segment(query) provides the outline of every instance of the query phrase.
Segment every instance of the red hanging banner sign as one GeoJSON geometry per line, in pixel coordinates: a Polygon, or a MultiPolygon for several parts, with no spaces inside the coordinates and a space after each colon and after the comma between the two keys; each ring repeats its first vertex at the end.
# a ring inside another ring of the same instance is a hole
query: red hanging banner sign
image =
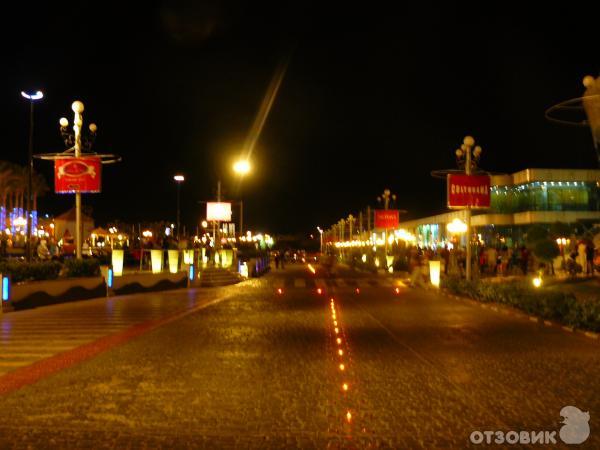
{"type": "Polygon", "coordinates": [[[66,193],[99,193],[101,190],[101,171],[102,165],[100,157],[82,157],[80,158],[70,157],[55,159],[55,193],[63,194],[66,193]]]}
{"type": "Polygon", "coordinates": [[[374,224],[375,228],[387,229],[391,229],[398,228],[399,224],[399,210],[375,210],[375,215],[374,224]]]}
{"type": "Polygon", "coordinates": [[[484,175],[449,174],[447,180],[447,196],[449,208],[463,208],[467,207],[476,208],[490,208],[490,176],[484,175]]]}

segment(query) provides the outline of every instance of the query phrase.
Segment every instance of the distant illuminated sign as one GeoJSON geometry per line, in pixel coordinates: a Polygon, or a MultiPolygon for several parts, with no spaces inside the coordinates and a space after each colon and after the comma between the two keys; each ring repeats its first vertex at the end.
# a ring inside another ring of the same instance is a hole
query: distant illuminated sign
{"type": "Polygon", "coordinates": [[[399,210],[375,210],[375,228],[384,229],[393,229],[399,227],[399,210]]]}
{"type": "Polygon", "coordinates": [[[206,219],[209,221],[220,221],[227,222],[231,221],[232,211],[231,207],[231,203],[223,202],[207,202],[207,214],[206,219]]]}

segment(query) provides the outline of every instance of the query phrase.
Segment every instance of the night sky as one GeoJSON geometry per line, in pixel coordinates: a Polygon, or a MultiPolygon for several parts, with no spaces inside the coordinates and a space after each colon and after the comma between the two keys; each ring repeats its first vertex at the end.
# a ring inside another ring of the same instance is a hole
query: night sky
{"type": "MultiPolygon", "coordinates": [[[[3,6],[1,41],[0,126],[3,142],[0,159],[26,164],[29,104],[19,94],[21,90],[43,89],[46,97],[36,105],[34,153],[64,151],[58,125],[60,116],[72,121],[71,102],[77,98],[85,103],[84,123],[98,123],[97,152],[121,154],[121,164],[105,167],[102,194],[83,197],[99,224],[115,219],[136,223],[143,220],[175,219],[176,188],[171,176],[180,171],[188,177],[182,188],[182,222],[192,227],[205,215],[199,201],[215,197],[217,179],[222,178],[225,197],[244,199],[245,223],[252,228],[275,232],[312,232],[316,225],[327,226],[369,204],[387,187],[399,195],[399,205],[411,218],[444,211],[445,183],[430,176],[431,170],[455,167],[454,152],[465,134],[472,134],[484,150],[481,166],[493,172],[512,172],[529,167],[597,168],[597,162],[589,130],[561,126],[545,121],[544,110],[558,102],[583,95],[582,76],[599,74],[600,64],[594,2],[573,2],[537,9],[521,3],[481,2],[479,7],[397,5],[392,9],[373,2],[345,3],[315,6],[307,2],[270,4],[222,2],[122,2],[44,2],[44,6],[3,6]],[[239,184],[231,171],[231,163],[240,152],[275,70],[287,58],[290,64],[253,156],[254,172],[239,184]]],[[[49,194],[40,201],[41,212],[59,214],[70,207],[74,197],[49,194]]],[[[36,166],[53,184],[51,163],[36,160],[36,166]]]]}

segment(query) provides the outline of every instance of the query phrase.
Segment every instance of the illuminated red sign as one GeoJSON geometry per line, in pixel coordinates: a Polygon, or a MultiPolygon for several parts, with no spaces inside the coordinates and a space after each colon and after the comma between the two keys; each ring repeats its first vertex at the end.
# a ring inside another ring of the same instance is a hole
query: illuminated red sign
{"type": "Polygon", "coordinates": [[[102,166],[100,157],[85,157],[81,158],[69,157],[55,160],[55,193],[99,193],[101,190],[101,168],[102,166]]]}
{"type": "Polygon", "coordinates": [[[448,208],[463,208],[467,207],[476,208],[490,208],[490,177],[485,175],[448,174],[447,188],[448,208]]]}
{"type": "Polygon", "coordinates": [[[391,229],[399,227],[399,210],[375,210],[375,218],[374,222],[375,228],[387,229],[391,229]]]}

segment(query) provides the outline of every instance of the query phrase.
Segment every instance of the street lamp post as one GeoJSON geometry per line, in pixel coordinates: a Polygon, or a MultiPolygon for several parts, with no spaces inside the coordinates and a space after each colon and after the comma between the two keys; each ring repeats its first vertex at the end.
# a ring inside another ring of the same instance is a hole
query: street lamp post
{"type": "MultiPolygon", "coordinates": [[[[81,129],[83,124],[82,113],[84,111],[84,107],[83,103],[79,101],[75,101],[72,105],[72,109],[74,112],[74,121],[73,128],[75,137],[74,148],[75,157],[78,158],[81,156],[81,129]]],[[[81,260],[82,256],[81,250],[82,248],[81,212],[81,192],[77,190],[76,195],[76,258],[81,260]]]]}
{"type": "MultiPolygon", "coordinates": [[[[238,174],[241,178],[250,172],[251,168],[250,162],[246,159],[241,159],[234,163],[233,168],[234,172],[238,174]]],[[[240,226],[239,233],[240,237],[243,236],[243,202],[244,201],[240,200],[240,226]]]]}
{"type": "MultiPolygon", "coordinates": [[[[76,101],[72,103],[72,109],[74,113],[73,136],[69,133],[67,128],[69,124],[68,120],[64,117],[59,120],[61,133],[66,146],[73,145],[72,149],[68,150],[67,152],[73,151],[73,156],[80,159],[83,150],[89,151],[95,139],[97,130],[96,124],[92,123],[89,126],[90,133],[88,137],[82,139],[82,132],[84,104],[80,101],[76,101]]],[[[82,256],[81,250],[82,244],[81,209],[81,192],[79,189],[75,192],[76,200],[76,258],[81,260],[82,256]]],[[[117,162],[120,158],[110,161],[117,162]]],[[[100,155],[103,156],[112,156],[110,155],[100,155]]]]}
{"type": "MultiPolygon", "coordinates": [[[[461,147],[455,151],[459,168],[463,163],[464,159],[464,169],[466,175],[471,175],[472,171],[477,169],[477,161],[479,160],[482,150],[480,146],[475,146],[475,139],[471,136],[466,136],[461,147]]],[[[471,232],[471,206],[467,204],[466,209],[466,279],[470,282],[472,275],[472,252],[471,243],[472,239],[471,232]]]]}
{"type": "Polygon", "coordinates": [[[349,241],[353,241],[354,225],[355,219],[353,215],[351,214],[350,214],[347,219],[349,226],[349,241]]]}
{"type": "Polygon", "coordinates": [[[323,251],[323,229],[322,229],[319,227],[317,227],[318,232],[319,230],[320,236],[320,252],[322,255],[323,251]]]}
{"type": "MultiPolygon", "coordinates": [[[[384,210],[389,210],[390,200],[394,202],[396,201],[396,195],[391,193],[390,189],[385,189],[382,195],[377,197],[377,202],[382,203],[383,201],[384,210]]],[[[387,227],[384,231],[385,250],[385,254],[386,260],[388,255],[388,244],[387,227]]]]}
{"type": "Polygon", "coordinates": [[[33,175],[33,141],[34,119],[34,102],[43,98],[43,92],[38,90],[34,93],[27,93],[22,90],[21,95],[30,101],[30,122],[29,133],[28,156],[28,183],[26,207],[27,211],[27,261],[31,263],[32,255],[32,247],[31,243],[32,235],[32,210],[31,212],[33,191],[32,183],[33,175]]]}
{"type": "Polygon", "coordinates": [[[185,177],[180,174],[178,174],[173,177],[177,185],[177,238],[179,241],[180,235],[180,191],[181,183],[185,181],[185,177]]]}

